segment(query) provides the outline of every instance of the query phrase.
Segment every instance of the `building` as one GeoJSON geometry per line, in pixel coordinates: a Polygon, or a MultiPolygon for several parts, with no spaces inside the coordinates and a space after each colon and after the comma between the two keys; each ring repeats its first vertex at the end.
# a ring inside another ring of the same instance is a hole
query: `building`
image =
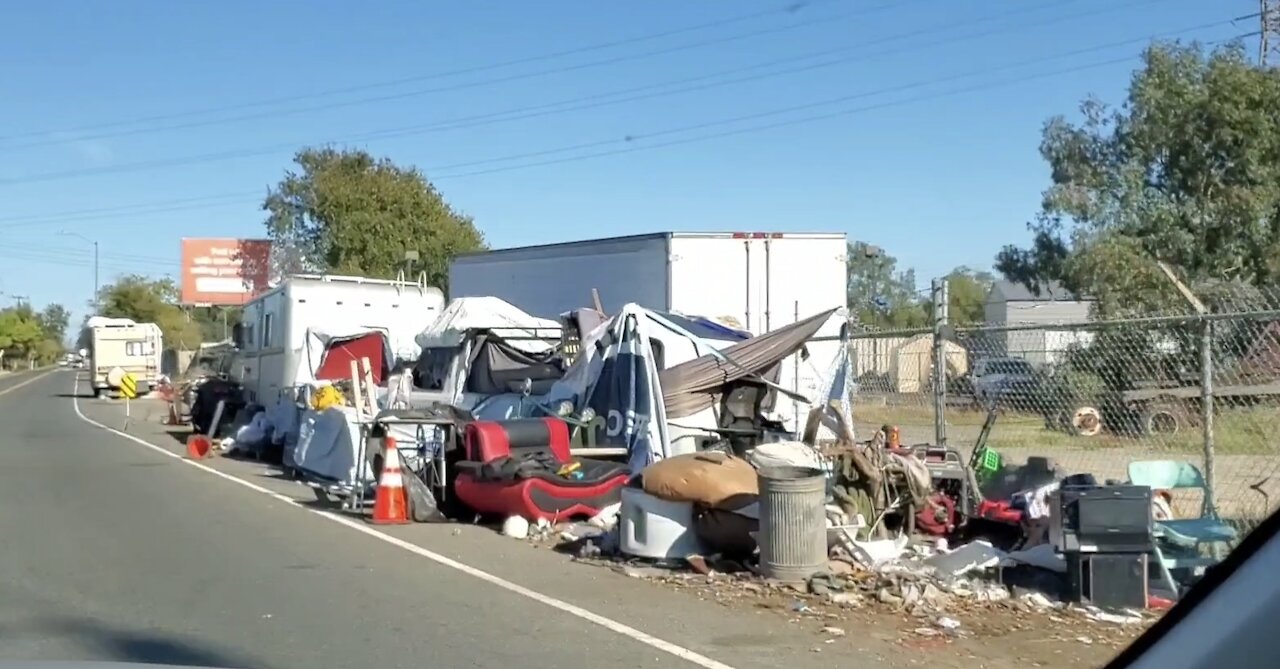
{"type": "Polygon", "coordinates": [[[979,355],[1020,357],[1036,365],[1057,363],[1069,346],[1088,344],[1094,333],[1078,328],[1053,326],[1066,326],[1090,322],[1094,302],[1092,298],[1073,295],[1057,282],[1042,283],[1036,291],[1021,283],[999,280],[994,283],[987,296],[984,306],[985,323],[994,326],[1016,326],[1041,325],[1045,327],[1032,329],[1015,329],[994,334],[988,351],[974,351],[979,355]]]}

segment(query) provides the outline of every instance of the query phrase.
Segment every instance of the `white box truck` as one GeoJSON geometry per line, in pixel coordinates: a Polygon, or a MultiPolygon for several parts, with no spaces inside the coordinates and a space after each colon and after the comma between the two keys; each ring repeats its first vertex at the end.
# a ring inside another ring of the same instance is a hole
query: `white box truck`
{"type": "MultiPolygon", "coordinates": [[[[591,288],[597,289],[606,312],[612,313],[629,301],[654,310],[732,320],[757,335],[832,308],[844,306],[847,300],[847,239],[844,233],[777,233],[664,232],[642,235],[497,250],[459,256],[450,266],[450,297],[496,296],[535,316],[550,318],[592,304],[591,288]]],[[[838,350],[839,324],[832,320],[808,347],[811,356],[807,361],[793,360],[783,364],[781,384],[813,399],[826,368],[838,350]]],[[[794,422],[808,409],[794,402],[788,411],[780,401],[779,413],[794,422]]]]}
{"type": "Polygon", "coordinates": [[[445,304],[441,289],[425,285],[425,281],[411,282],[331,275],[293,275],[245,305],[241,321],[235,328],[237,352],[231,375],[243,385],[246,401],[270,406],[280,399],[280,391],[293,387],[300,365],[318,363],[306,360],[309,351],[308,332],[338,335],[377,330],[384,332],[394,355],[415,361],[420,350],[413,338],[433,322],[445,304]]]}
{"type": "Polygon", "coordinates": [[[94,395],[99,396],[109,390],[118,390],[119,377],[126,372],[132,374],[137,382],[138,394],[146,394],[158,382],[161,372],[163,349],[163,338],[159,326],[154,323],[138,323],[130,319],[94,316],[86,322],[83,340],[86,344],[88,364],[87,369],[94,395]]]}

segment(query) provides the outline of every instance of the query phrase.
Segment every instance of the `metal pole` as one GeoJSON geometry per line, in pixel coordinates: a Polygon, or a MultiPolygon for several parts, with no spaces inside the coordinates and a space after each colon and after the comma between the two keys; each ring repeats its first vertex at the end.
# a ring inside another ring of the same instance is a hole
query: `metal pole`
{"type": "Polygon", "coordinates": [[[93,299],[95,315],[101,315],[99,293],[100,289],[99,278],[99,245],[97,241],[93,241],[94,255],[94,288],[93,299]]]}
{"type": "Polygon", "coordinates": [[[947,279],[933,279],[931,288],[933,307],[933,345],[932,358],[933,368],[935,441],[938,446],[946,445],[945,405],[946,401],[946,375],[945,342],[943,336],[943,329],[948,320],[947,295],[947,279]]]}
{"type": "Polygon", "coordinates": [[[1204,473],[1206,489],[1205,500],[1205,508],[1211,512],[1216,510],[1215,492],[1215,463],[1214,418],[1215,409],[1213,383],[1213,321],[1204,320],[1200,345],[1201,380],[1201,405],[1204,457],[1204,473]]]}

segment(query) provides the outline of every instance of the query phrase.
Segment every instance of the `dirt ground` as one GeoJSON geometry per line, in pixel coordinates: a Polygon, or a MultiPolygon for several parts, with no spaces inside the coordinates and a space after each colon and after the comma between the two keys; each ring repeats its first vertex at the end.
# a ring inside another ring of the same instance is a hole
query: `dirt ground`
{"type": "MultiPolygon", "coordinates": [[[[1121,623],[1092,620],[1085,609],[1060,605],[1049,609],[1031,603],[1025,596],[990,602],[951,598],[943,607],[908,607],[900,603],[883,603],[872,593],[816,596],[791,586],[768,583],[750,572],[701,574],[692,569],[658,568],[639,561],[624,562],[607,558],[577,558],[584,568],[609,569],[658,586],[678,590],[738,612],[752,611],[810,631],[813,636],[812,652],[846,656],[852,653],[869,653],[889,666],[950,668],[1101,667],[1156,620],[1156,612],[1145,612],[1140,622],[1121,623]]],[[[532,541],[535,545],[554,549],[554,542],[532,541]]]]}

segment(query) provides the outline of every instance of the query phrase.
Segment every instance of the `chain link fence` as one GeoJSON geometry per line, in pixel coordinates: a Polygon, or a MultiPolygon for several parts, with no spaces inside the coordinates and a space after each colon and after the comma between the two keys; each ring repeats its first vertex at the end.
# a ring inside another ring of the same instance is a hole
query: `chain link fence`
{"type": "MultiPolygon", "coordinates": [[[[1006,312],[1012,324],[984,324],[934,333],[934,329],[855,332],[850,343],[859,387],[853,404],[856,428],[865,436],[886,425],[898,426],[904,444],[945,442],[968,458],[990,410],[996,417],[986,442],[1010,465],[1024,464],[1029,457],[1046,456],[1067,473],[1092,473],[1100,480],[1125,480],[1130,461],[1181,459],[1195,464],[1204,474],[1216,508],[1224,517],[1250,526],[1280,505],[1280,291],[1224,291],[1204,300],[1205,312],[1185,308],[1110,320],[1062,319],[1059,306],[1034,303],[1006,312]],[[945,359],[945,385],[934,381],[934,358],[945,359]],[[1036,309],[1045,311],[1045,319],[1037,323],[1036,309]]],[[[1184,513],[1195,514],[1203,495],[1175,494],[1175,505],[1184,513]]]]}

